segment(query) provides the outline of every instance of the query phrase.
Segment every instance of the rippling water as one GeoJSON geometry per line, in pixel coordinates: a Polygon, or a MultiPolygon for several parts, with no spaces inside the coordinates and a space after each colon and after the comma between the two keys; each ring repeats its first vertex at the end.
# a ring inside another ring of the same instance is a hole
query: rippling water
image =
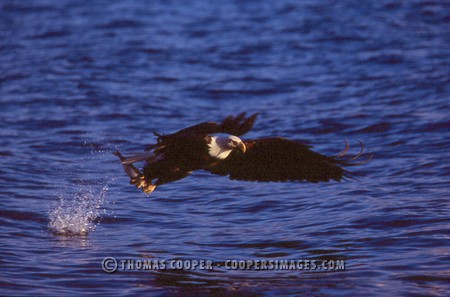
{"type": "Polygon", "coordinates": [[[450,6],[442,1],[253,1],[191,2],[141,1],[4,1],[0,2],[0,181],[1,229],[0,281],[2,294],[51,295],[154,293],[160,296],[224,294],[236,296],[281,295],[413,295],[436,296],[449,294],[449,238],[450,106],[450,6]],[[153,141],[152,130],[168,133],[205,120],[217,120],[242,111],[262,113],[249,137],[279,136],[310,141],[319,153],[337,154],[348,140],[357,149],[357,141],[362,139],[375,158],[360,169],[366,175],[357,181],[319,184],[238,182],[200,172],[188,178],[159,188],[149,197],[131,187],[116,158],[110,154],[113,150],[138,151],[153,141]],[[344,271],[272,270],[230,270],[216,267],[212,271],[166,270],[103,272],[101,262],[106,257],[143,260],[204,259],[223,264],[228,259],[299,260],[345,260],[344,271]]]}

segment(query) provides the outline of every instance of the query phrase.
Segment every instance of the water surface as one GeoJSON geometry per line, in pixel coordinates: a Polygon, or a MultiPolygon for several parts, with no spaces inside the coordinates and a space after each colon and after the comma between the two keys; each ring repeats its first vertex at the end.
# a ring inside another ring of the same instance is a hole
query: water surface
{"type": "Polygon", "coordinates": [[[0,160],[1,292],[8,295],[124,295],[146,293],[159,296],[224,294],[230,296],[362,295],[445,296],[449,289],[449,189],[450,7],[442,1],[283,1],[172,2],[160,1],[2,1],[0,7],[0,160]],[[131,187],[116,158],[110,153],[117,148],[125,152],[140,151],[153,140],[152,130],[167,133],[207,120],[217,121],[243,111],[261,113],[249,137],[278,136],[309,141],[321,154],[337,154],[348,140],[354,154],[361,139],[374,156],[371,162],[359,168],[366,176],[350,182],[314,184],[298,183],[253,183],[233,181],[201,172],[158,189],[149,197],[131,187]],[[105,257],[142,260],[205,259],[220,263],[229,259],[295,260],[300,259],[345,260],[344,271],[270,270],[227,270],[222,267],[207,271],[140,270],[105,273],[100,264],[105,257]]]}

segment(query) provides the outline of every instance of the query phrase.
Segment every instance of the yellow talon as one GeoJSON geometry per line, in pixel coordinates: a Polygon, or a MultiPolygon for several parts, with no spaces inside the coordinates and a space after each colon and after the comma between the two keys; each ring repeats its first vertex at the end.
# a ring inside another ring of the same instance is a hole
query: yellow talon
{"type": "Polygon", "coordinates": [[[142,180],[138,180],[140,181],[136,184],[138,188],[141,188],[147,186],[147,182],[143,179],[142,180]]]}
{"type": "Polygon", "coordinates": [[[155,190],[156,186],[152,184],[150,184],[146,185],[143,189],[143,192],[147,194],[149,194],[153,192],[155,190]]]}
{"type": "Polygon", "coordinates": [[[140,177],[132,178],[130,180],[130,184],[134,184],[137,188],[141,188],[147,186],[147,182],[144,177],[145,176],[138,176],[140,177]]]}
{"type": "Polygon", "coordinates": [[[156,186],[157,185],[154,185],[150,182],[147,181],[143,175],[133,178],[130,179],[130,184],[134,184],[138,189],[142,189],[143,192],[147,194],[149,194],[153,192],[155,190],[156,186]]]}

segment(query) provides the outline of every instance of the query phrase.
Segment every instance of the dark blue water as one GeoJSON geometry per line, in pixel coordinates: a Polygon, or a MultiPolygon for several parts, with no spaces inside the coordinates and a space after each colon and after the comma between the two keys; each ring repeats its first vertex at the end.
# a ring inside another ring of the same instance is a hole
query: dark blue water
{"type": "Polygon", "coordinates": [[[450,288],[449,228],[450,142],[450,6],[442,1],[223,1],[212,4],[206,1],[5,1],[0,2],[0,227],[0,292],[7,295],[152,294],[161,296],[178,295],[314,295],[445,296],[450,288]],[[149,197],[131,187],[116,157],[109,154],[116,148],[124,152],[137,152],[153,141],[152,130],[167,133],[207,120],[217,121],[242,111],[262,113],[248,137],[277,136],[307,140],[322,154],[337,154],[349,140],[355,154],[360,139],[373,154],[373,160],[359,168],[366,176],[350,182],[316,184],[239,182],[201,172],[183,180],[160,187],[149,197]],[[345,260],[345,270],[229,270],[219,266],[211,270],[119,270],[111,275],[102,270],[101,261],[106,257],[140,260],[203,259],[223,264],[225,260],[345,260]]]}

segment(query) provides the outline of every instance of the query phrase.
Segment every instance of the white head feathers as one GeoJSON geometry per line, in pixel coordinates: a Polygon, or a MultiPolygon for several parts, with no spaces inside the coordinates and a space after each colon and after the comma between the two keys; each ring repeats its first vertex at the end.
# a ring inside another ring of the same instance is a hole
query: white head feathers
{"type": "Polygon", "coordinates": [[[245,153],[246,150],[246,146],[239,137],[231,135],[221,135],[217,136],[211,136],[211,140],[208,144],[209,148],[209,154],[213,157],[220,159],[225,159],[234,149],[238,149],[245,153]]]}

